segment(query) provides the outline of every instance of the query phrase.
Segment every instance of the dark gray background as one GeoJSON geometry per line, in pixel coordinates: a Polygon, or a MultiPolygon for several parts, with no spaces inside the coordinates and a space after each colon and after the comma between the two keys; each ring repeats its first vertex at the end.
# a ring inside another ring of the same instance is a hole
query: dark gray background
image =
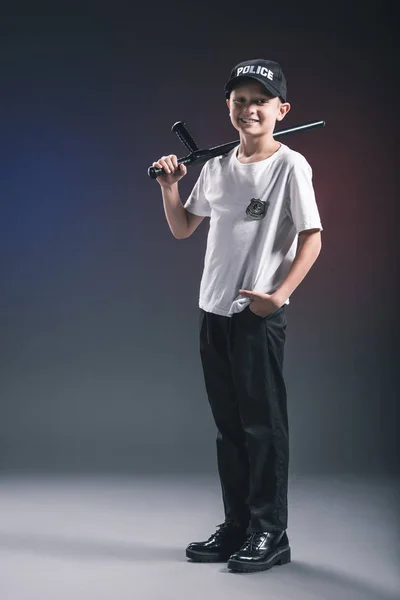
{"type": "MultiPolygon", "coordinates": [[[[224,104],[223,86],[231,68],[242,60],[261,56],[279,61],[286,73],[292,109],[282,127],[325,118],[326,129],[287,138],[285,143],[304,154],[313,167],[315,189],[324,227],[323,250],[315,266],[293,297],[287,314],[289,323],[285,366],[291,426],[291,467],[294,472],[390,472],[396,468],[398,397],[395,374],[398,367],[397,334],[397,222],[395,218],[396,122],[394,39],[391,17],[384,2],[337,5],[291,3],[246,5],[234,2],[190,4],[167,2],[121,11],[117,6],[85,5],[80,14],[38,7],[3,16],[1,23],[1,206],[0,245],[2,265],[0,285],[1,352],[0,411],[0,464],[2,471],[144,472],[215,471],[214,428],[206,398],[198,353],[197,302],[208,225],[205,221],[189,240],[177,241],[172,236],[165,221],[158,184],[147,177],[147,167],[163,153],[186,153],[169,129],[176,120],[185,120],[200,145],[207,146],[237,139],[224,104]]],[[[188,194],[201,169],[194,166],[180,186],[183,198],[188,194]]]]}

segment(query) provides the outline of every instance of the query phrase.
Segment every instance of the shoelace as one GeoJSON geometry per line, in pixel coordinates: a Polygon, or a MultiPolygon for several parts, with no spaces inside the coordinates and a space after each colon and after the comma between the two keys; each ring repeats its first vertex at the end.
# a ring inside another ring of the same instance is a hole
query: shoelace
{"type": "Polygon", "coordinates": [[[252,532],[254,533],[249,534],[245,541],[243,546],[243,550],[247,550],[251,551],[256,550],[263,535],[264,534],[261,534],[256,532],[252,532]]]}
{"type": "Polygon", "coordinates": [[[228,534],[229,534],[231,529],[234,525],[233,521],[225,521],[225,522],[218,525],[216,525],[217,529],[216,533],[211,537],[220,538],[228,534]]]}

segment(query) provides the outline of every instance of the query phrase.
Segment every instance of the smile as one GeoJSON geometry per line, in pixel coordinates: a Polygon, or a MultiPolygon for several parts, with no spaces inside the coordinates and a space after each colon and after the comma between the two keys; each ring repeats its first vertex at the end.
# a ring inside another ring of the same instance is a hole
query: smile
{"type": "Polygon", "coordinates": [[[249,119],[241,118],[240,120],[245,123],[257,123],[260,121],[253,119],[249,119]]]}

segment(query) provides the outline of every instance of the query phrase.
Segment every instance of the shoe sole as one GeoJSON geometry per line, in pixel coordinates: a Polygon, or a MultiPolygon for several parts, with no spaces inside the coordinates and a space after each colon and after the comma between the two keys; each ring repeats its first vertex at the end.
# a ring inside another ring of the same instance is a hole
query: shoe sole
{"type": "Polygon", "coordinates": [[[291,562],[291,552],[290,547],[286,547],[276,552],[266,561],[252,564],[233,559],[230,559],[227,564],[228,569],[237,572],[256,572],[268,570],[275,565],[283,565],[287,564],[291,562]]]}
{"type": "Polygon", "coordinates": [[[191,550],[186,550],[186,557],[194,562],[226,562],[229,558],[233,552],[224,556],[216,554],[207,554],[199,553],[195,551],[191,550]]]}

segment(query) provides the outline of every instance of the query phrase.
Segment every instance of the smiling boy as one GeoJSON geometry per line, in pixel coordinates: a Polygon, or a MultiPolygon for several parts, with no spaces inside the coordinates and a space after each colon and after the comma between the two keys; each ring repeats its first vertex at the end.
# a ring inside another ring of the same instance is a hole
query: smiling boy
{"type": "Polygon", "coordinates": [[[286,531],[288,518],[287,501],[289,450],[289,436],[283,364],[286,324],[285,308],[291,295],[312,267],[320,252],[322,227],[313,189],[311,167],[302,155],[273,138],[276,123],[282,121],[291,108],[287,100],[286,81],[279,63],[261,58],[240,63],[232,70],[225,88],[226,100],[232,125],[239,133],[241,143],[225,156],[214,158],[206,163],[186,203],[181,203],[177,183],[186,173],[186,167],[179,165],[175,155],[164,156],[152,165],[165,169],[166,175],[159,177],[167,221],[174,236],[179,239],[188,238],[206,216],[210,218],[204,268],[200,286],[200,351],[206,390],[217,429],[217,459],[226,519],[206,541],[190,543],[186,550],[187,557],[198,562],[228,561],[228,568],[234,571],[259,571],[290,562],[291,552],[286,531]]]}

